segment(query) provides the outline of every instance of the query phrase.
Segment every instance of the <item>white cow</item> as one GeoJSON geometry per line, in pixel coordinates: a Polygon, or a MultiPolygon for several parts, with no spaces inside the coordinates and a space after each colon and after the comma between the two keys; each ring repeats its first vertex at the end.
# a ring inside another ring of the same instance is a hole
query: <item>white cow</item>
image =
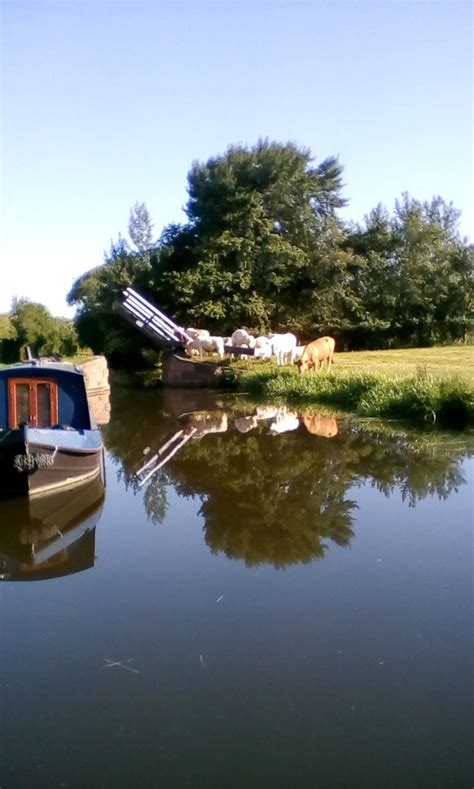
{"type": "Polygon", "coordinates": [[[283,407],[278,410],[274,423],[273,421],[270,426],[270,431],[273,435],[297,429],[299,426],[299,420],[298,415],[294,412],[288,411],[286,407],[283,407]]]}
{"type": "Polygon", "coordinates": [[[196,431],[194,438],[199,438],[206,434],[226,432],[228,428],[228,419],[226,414],[219,414],[207,413],[197,413],[192,415],[189,421],[190,426],[194,427],[196,431]]]}
{"type": "Polygon", "coordinates": [[[267,359],[271,358],[272,352],[272,344],[270,339],[265,336],[260,336],[255,339],[255,345],[254,356],[257,358],[262,358],[267,359]]]}
{"type": "Polygon", "coordinates": [[[257,426],[258,419],[255,415],[248,416],[236,418],[234,423],[235,427],[238,431],[242,433],[246,433],[253,429],[257,426]]]}
{"type": "Polygon", "coordinates": [[[255,338],[251,335],[244,329],[239,329],[234,331],[230,339],[230,344],[237,347],[242,347],[255,348],[255,338]]]}
{"type": "Polygon", "coordinates": [[[294,334],[290,333],[284,334],[271,334],[267,335],[270,340],[272,348],[272,355],[276,356],[277,362],[278,365],[291,364],[293,360],[293,356],[297,345],[297,340],[294,334]]]}
{"type": "Polygon", "coordinates": [[[210,332],[208,330],[191,328],[190,328],[183,329],[187,335],[193,338],[197,338],[208,337],[210,336],[210,332]]]}
{"type": "Polygon", "coordinates": [[[185,347],[190,353],[197,352],[201,358],[206,353],[211,353],[216,352],[221,360],[224,356],[224,340],[222,337],[214,336],[203,336],[199,337],[196,337],[185,347]]]}
{"type": "Polygon", "coordinates": [[[256,410],[256,415],[259,420],[274,419],[278,416],[279,410],[277,407],[271,406],[257,406],[255,410],[256,410]]]}

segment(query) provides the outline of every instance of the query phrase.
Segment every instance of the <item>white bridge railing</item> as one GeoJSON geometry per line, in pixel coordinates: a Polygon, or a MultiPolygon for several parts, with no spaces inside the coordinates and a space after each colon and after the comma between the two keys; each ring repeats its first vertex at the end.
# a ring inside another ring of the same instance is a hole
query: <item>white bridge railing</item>
{"type": "MultiPolygon", "coordinates": [[[[187,345],[193,341],[193,337],[187,334],[185,329],[180,327],[160,310],[132,288],[128,287],[123,292],[123,300],[114,304],[114,309],[139,329],[163,349],[171,351],[183,350],[187,345]]],[[[225,345],[224,350],[226,354],[253,356],[255,349],[225,345]]]]}
{"type": "Polygon", "coordinates": [[[163,347],[171,349],[177,349],[185,345],[193,339],[172,320],[132,288],[128,287],[123,293],[123,301],[115,306],[120,313],[163,347]]]}

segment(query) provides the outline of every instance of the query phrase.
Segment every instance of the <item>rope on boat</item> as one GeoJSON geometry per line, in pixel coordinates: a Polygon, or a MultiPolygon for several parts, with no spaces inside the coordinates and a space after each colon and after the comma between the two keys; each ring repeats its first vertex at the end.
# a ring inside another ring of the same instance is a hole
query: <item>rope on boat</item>
{"type": "Polygon", "coordinates": [[[58,449],[57,445],[52,453],[38,453],[18,454],[13,459],[13,467],[20,472],[31,472],[40,468],[44,468],[53,466],[58,449]]]}

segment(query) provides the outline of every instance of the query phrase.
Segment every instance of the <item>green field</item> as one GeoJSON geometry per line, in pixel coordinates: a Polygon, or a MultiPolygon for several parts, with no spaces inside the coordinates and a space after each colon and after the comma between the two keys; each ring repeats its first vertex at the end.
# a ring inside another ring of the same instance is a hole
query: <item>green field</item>
{"type": "MultiPolygon", "coordinates": [[[[393,377],[405,377],[423,373],[438,378],[448,378],[457,377],[474,387],[474,345],[464,346],[456,345],[454,346],[373,351],[336,352],[334,356],[333,371],[338,372],[342,371],[350,373],[378,373],[393,377]]],[[[278,371],[279,369],[274,361],[271,362],[242,357],[239,361],[234,362],[232,366],[246,371],[263,372],[278,371]]],[[[280,369],[287,371],[292,368],[286,367],[280,369]]],[[[305,373],[305,377],[313,374],[305,373]]]]}
{"type": "Polygon", "coordinates": [[[399,349],[395,350],[340,353],[335,354],[335,369],[339,369],[353,372],[373,372],[382,373],[392,376],[407,376],[416,374],[421,368],[429,374],[438,377],[447,377],[456,376],[469,383],[474,387],[474,346],[464,346],[456,345],[454,346],[413,349],[399,349]]]}

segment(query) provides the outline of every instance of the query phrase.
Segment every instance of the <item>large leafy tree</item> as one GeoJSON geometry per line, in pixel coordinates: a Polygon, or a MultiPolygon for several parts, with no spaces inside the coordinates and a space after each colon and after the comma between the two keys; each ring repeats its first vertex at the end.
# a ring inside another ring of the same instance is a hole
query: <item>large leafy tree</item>
{"type": "Polygon", "coordinates": [[[392,344],[405,345],[410,344],[425,345],[440,341],[465,340],[472,326],[473,282],[473,251],[458,235],[459,212],[439,197],[423,203],[404,193],[396,202],[392,217],[379,205],[366,218],[364,227],[353,228],[345,241],[346,248],[352,251],[354,266],[348,265],[348,274],[351,278],[347,291],[353,299],[348,314],[348,333],[356,346],[380,347],[392,344]]]}
{"type": "Polygon", "coordinates": [[[348,343],[353,346],[382,347],[389,344],[393,338],[392,325],[395,319],[397,295],[395,270],[397,263],[395,252],[396,244],[391,219],[387,210],[380,203],[365,217],[365,227],[355,226],[350,229],[343,245],[351,255],[351,261],[347,268],[346,291],[348,295],[345,304],[345,335],[348,343]]]}
{"type": "Polygon", "coordinates": [[[314,266],[316,245],[324,245],[328,227],[334,226],[336,209],[344,204],[342,196],[342,168],[334,157],[314,165],[309,151],[290,143],[283,144],[261,140],[254,147],[232,146],[222,155],[210,159],[204,164],[195,161],[188,176],[189,199],[186,209],[189,222],[184,228],[175,228],[162,238],[170,253],[162,259],[163,266],[158,287],[163,302],[172,291],[177,314],[191,322],[205,322],[227,331],[244,324],[255,330],[290,327],[293,323],[287,309],[296,302],[302,274],[314,266]],[[183,259],[183,242],[187,249],[187,257],[183,259]]]}
{"type": "Polygon", "coordinates": [[[457,339],[466,333],[470,319],[473,287],[472,272],[472,257],[468,256],[457,231],[459,212],[438,196],[430,202],[421,203],[404,194],[401,200],[396,202],[393,229],[396,238],[397,314],[393,327],[403,342],[410,342],[420,345],[430,344],[446,335],[446,320],[450,325],[452,339],[457,339]]]}

